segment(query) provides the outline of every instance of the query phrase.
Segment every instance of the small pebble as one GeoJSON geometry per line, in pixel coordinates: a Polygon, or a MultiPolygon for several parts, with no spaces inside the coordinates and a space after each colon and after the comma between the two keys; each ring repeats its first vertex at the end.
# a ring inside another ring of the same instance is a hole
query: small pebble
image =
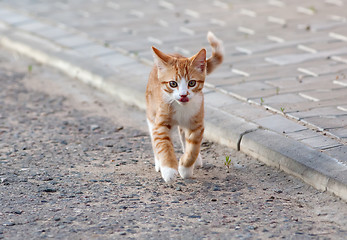
{"type": "Polygon", "coordinates": [[[221,191],[220,187],[216,185],[215,187],[214,185],[213,191],[221,191]]]}
{"type": "Polygon", "coordinates": [[[57,189],[48,187],[44,188],[43,187],[41,191],[43,192],[52,193],[57,192],[57,189]]]}
{"type": "Polygon", "coordinates": [[[93,124],[94,125],[90,125],[90,129],[93,131],[100,128],[99,125],[93,124]]]}
{"type": "Polygon", "coordinates": [[[16,210],[12,213],[18,214],[19,215],[23,213],[24,212],[20,210],[16,210]]]}
{"type": "Polygon", "coordinates": [[[7,222],[3,223],[3,226],[13,226],[16,224],[13,222],[7,222]]]}

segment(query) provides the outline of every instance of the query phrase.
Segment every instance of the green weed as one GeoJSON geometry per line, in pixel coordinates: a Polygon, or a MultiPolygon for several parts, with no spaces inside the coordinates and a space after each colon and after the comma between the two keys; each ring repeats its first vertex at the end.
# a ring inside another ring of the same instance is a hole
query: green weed
{"type": "Polygon", "coordinates": [[[262,97],[260,98],[260,102],[261,100],[260,104],[263,105],[264,101],[262,97]]]}
{"type": "Polygon", "coordinates": [[[226,157],[224,165],[229,169],[232,164],[231,159],[229,156],[226,156],[226,157]]]}
{"type": "Polygon", "coordinates": [[[276,95],[278,95],[280,90],[280,88],[278,87],[276,87],[276,95]]]}

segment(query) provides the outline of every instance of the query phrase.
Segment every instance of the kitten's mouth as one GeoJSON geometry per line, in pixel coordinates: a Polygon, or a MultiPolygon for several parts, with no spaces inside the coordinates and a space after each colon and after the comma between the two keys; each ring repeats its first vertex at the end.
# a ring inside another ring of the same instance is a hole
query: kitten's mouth
{"type": "Polygon", "coordinates": [[[181,97],[179,100],[179,101],[184,103],[189,102],[189,98],[187,97],[181,97]]]}

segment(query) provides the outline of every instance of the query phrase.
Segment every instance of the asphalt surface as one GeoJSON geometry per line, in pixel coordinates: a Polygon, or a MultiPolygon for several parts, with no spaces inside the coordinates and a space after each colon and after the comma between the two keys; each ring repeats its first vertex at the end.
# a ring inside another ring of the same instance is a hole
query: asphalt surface
{"type": "MultiPolygon", "coordinates": [[[[62,75],[57,72],[14,53],[0,49],[0,201],[0,238],[7,239],[204,239],[280,239],[344,239],[347,232],[347,214],[346,203],[328,194],[318,191],[293,177],[263,164],[235,150],[205,141],[202,145],[202,155],[206,165],[196,171],[194,179],[179,180],[173,185],[167,185],[155,171],[149,135],[145,127],[144,114],[121,104],[118,99],[111,98],[62,75]],[[230,156],[232,164],[229,169],[224,165],[226,156],[230,156]]],[[[181,154],[177,143],[177,155],[181,154]]]]}

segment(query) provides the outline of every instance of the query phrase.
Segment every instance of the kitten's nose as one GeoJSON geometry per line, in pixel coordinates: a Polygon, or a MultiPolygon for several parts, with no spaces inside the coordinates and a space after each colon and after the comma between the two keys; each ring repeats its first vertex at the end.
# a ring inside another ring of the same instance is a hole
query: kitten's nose
{"type": "Polygon", "coordinates": [[[189,98],[187,97],[188,93],[186,92],[187,93],[180,94],[180,99],[179,100],[180,102],[184,102],[184,103],[189,101],[189,98]]]}

